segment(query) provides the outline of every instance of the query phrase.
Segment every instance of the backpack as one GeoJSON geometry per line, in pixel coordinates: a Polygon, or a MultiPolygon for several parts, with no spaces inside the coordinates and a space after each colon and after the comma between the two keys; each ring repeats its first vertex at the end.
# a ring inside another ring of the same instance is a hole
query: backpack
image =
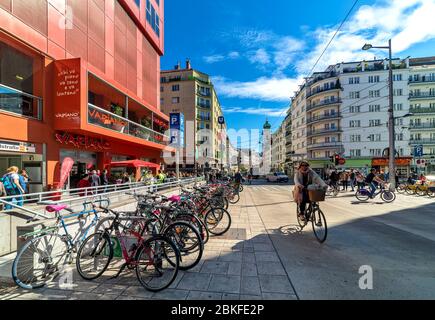
{"type": "Polygon", "coordinates": [[[11,175],[7,174],[1,178],[1,181],[8,195],[13,195],[17,194],[17,187],[13,181],[12,180],[11,175]]]}

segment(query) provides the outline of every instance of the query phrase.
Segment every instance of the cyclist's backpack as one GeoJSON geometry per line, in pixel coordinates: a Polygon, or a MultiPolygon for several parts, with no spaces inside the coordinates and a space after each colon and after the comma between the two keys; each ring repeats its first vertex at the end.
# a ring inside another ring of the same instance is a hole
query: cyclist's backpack
{"type": "Polygon", "coordinates": [[[13,195],[16,194],[16,186],[14,182],[12,181],[11,176],[12,175],[6,174],[1,178],[1,182],[2,182],[7,194],[9,195],[13,195]]]}

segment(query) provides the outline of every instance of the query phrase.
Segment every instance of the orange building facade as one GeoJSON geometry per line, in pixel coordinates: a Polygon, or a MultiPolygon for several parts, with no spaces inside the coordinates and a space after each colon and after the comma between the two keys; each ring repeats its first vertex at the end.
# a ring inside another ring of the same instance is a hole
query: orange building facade
{"type": "MultiPolygon", "coordinates": [[[[160,111],[160,57],[164,51],[164,0],[0,0],[0,171],[12,165],[27,169],[32,179],[30,191],[35,192],[49,189],[59,183],[62,164],[65,157],[75,160],[66,187],[74,187],[82,175],[89,169],[110,169],[111,162],[138,159],[158,164],[162,163],[162,152],[167,147],[168,139],[165,133],[168,128],[168,117],[160,111]]],[[[119,169],[112,169],[112,176],[120,174],[119,169]]]]}

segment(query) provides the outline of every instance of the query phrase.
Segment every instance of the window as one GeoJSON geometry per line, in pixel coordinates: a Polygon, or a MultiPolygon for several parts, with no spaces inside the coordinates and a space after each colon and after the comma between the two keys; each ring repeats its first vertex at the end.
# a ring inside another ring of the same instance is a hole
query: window
{"type": "Polygon", "coordinates": [[[380,149],[370,149],[370,155],[373,157],[378,157],[382,155],[382,150],[380,149]]]}
{"type": "Polygon", "coordinates": [[[393,81],[402,81],[402,74],[396,74],[394,75],[393,76],[393,81]]]}
{"type": "Polygon", "coordinates": [[[361,125],[361,121],[359,120],[351,120],[350,123],[350,127],[360,127],[361,125]]]}
{"type": "Polygon", "coordinates": [[[147,21],[151,26],[154,31],[159,38],[160,36],[160,19],[153,5],[152,5],[150,0],[147,0],[146,11],[146,19],[147,21]]]}
{"type": "Polygon", "coordinates": [[[349,112],[352,113],[358,113],[362,112],[360,110],[360,106],[350,106],[349,108],[349,112]]]}
{"type": "Polygon", "coordinates": [[[403,111],[403,104],[401,103],[399,104],[394,104],[394,111],[403,111]]]}
{"type": "Polygon", "coordinates": [[[175,92],[176,91],[180,91],[180,86],[178,85],[173,85],[172,87],[172,91],[175,92]]]}
{"type": "Polygon", "coordinates": [[[378,76],[369,76],[369,83],[376,83],[380,82],[380,77],[378,76]]]}
{"type": "Polygon", "coordinates": [[[172,99],[172,103],[175,104],[181,103],[180,102],[180,97],[173,97],[172,99]]]}
{"type": "Polygon", "coordinates": [[[360,82],[360,78],[358,77],[352,77],[350,78],[349,79],[349,84],[359,84],[360,82]]]}
{"type": "Polygon", "coordinates": [[[395,125],[398,126],[403,126],[403,118],[396,118],[395,121],[395,125]]]}
{"type": "Polygon", "coordinates": [[[377,120],[369,120],[369,126],[372,127],[380,126],[381,124],[381,120],[379,119],[375,119],[377,120]]]}
{"type": "Polygon", "coordinates": [[[399,133],[401,134],[396,134],[396,141],[403,141],[404,140],[404,136],[403,133],[399,133]]]}
{"type": "Polygon", "coordinates": [[[358,91],[354,92],[350,92],[349,94],[349,98],[352,99],[359,99],[360,97],[360,92],[356,92],[358,91]]]}
{"type": "Polygon", "coordinates": [[[350,152],[350,156],[353,157],[360,157],[361,155],[361,150],[359,149],[351,149],[350,152]]]}
{"type": "Polygon", "coordinates": [[[350,137],[350,141],[353,142],[361,142],[361,135],[351,135],[350,137]]]}
{"type": "Polygon", "coordinates": [[[369,97],[372,98],[376,98],[380,97],[380,90],[372,90],[370,91],[369,92],[369,97]]]}
{"type": "Polygon", "coordinates": [[[369,112],[380,112],[380,105],[369,105],[369,112]]]}
{"type": "Polygon", "coordinates": [[[372,134],[368,136],[369,141],[372,142],[380,142],[381,140],[381,134],[372,134]]]}
{"type": "Polygon", "coordinates": [[[403,94],[403,89],[394,89],[393,91],[393,95],[396,96],[402,96],[403,94]]]}

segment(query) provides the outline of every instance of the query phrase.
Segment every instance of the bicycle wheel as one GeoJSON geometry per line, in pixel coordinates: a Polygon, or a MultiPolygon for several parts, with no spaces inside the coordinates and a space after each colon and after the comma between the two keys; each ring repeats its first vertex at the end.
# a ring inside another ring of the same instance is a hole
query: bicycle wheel
{"type": "Polygon", "coordinates": [[[383,201],[387,203],[390,203],[395,201],[396,197],[395,193],[389,190],[384,190],[381,194],[380,196],[383,201]]]}
{"type": "Polygon", "coordinates": [[[18,253],[13,263],[12,270],[12,276],[15,283],[22,288],[27,289],[35,289],[43,287],[46,283],[52,280],[62,272],[64,266],[68,264],[68,245],[58,234],[46,234],[27,241],[18,253]]]}
{"type": "Polygon", "coordinates": [[[208,230],[212,235],[216,236],[220,236],[226,233],[230,229],[232,221],[231,222],[231,217],[228,211],[222,208],[212,209],[208,211],[204,218],[204,222],[208,230]]]}
{"type": "Polygon", "coordinates": [[[155,236],[145,242],[139,250],[136,259],[137,263],[136,268],[136,274],[139,281],[144,288],[153,292],[158,292],[170,286],[173,282],[178,274],[180,258],[178,250],[172,241],[162,236],[155,236]]]}
{"type": "Polygon", "coordinates": [[[327,225],[325,217],[323,213],[320,208],[316,208],[313,212],[311,218],[313,230],[315,235],[317,239],[320,243],[324,243],[326,241],[327,235],[327,225]]]}
{"type": "Polygon", "coordinates": [[[427,195],[427,190],[426,190],[422,187],[418,187],[417,191],[416,193],[420,196],[422,197],[427,195]]]}
{"type": "Polygon", "coordinates": [[[166,228],[163,234],[165,237],[174,243],[178,251],[179,255],[179,268],[182,270],[187,270],[191,269],[197,265],[200,261],[202,257],[204,249],[204,244],[198,231],[192,224],[182,221],[177,221],[166,228]]]}
{"type": "Polygon", "coordinates": [[[407,188],[405,184],[399,184],[397,188],[397,192],[401,194],[404,194],[406,192],[406,188],[407,188]]]}
{"type": "Polygon", "coordinates": [[[370,197],[370,192],[366,189],[361,189],[356,191],[355,197],[360,201],[368,201],[370,197]]]}
{"type": "Polygon", "coordinates": [[[176,216],[176,220],[179,221],[184,221],[191,224],[196,227],[200,234],[203,242],[205,244],[208,242],[209,238],[209,233],[206,227],[201,220],[195,215],[191,213],[181,213],[176,216]]]}
{"type": "Polygon", "coordinates": [[[77,270],[81,277],[86,280],[94,280],[101,276],[107,269],[111,260],[112,260],[114,252],[112,243],[108,234],[99,232],[91,235],[83,242],[78,251],[76,261],[77,270]]]}
{"type": "Polygon", "coordinates": [[[238,193],[236,194],[231,198],[229,199],[228,200],[229,203],[235,205],[233,204],[237,204],[240,200],[240,196],[238,193]]]}
{"type": "Polygon", "coordinates": [[[416,188],[413,186],[409,186],[406,188],[406,192],[408,195],[412,195],[416,194],[416,188]]]}
{"type": "Polygon", "coordinates": [[[239,192],[243,192],[244,188],[242,184],[240,184],[239,188],[239,192]]]}

